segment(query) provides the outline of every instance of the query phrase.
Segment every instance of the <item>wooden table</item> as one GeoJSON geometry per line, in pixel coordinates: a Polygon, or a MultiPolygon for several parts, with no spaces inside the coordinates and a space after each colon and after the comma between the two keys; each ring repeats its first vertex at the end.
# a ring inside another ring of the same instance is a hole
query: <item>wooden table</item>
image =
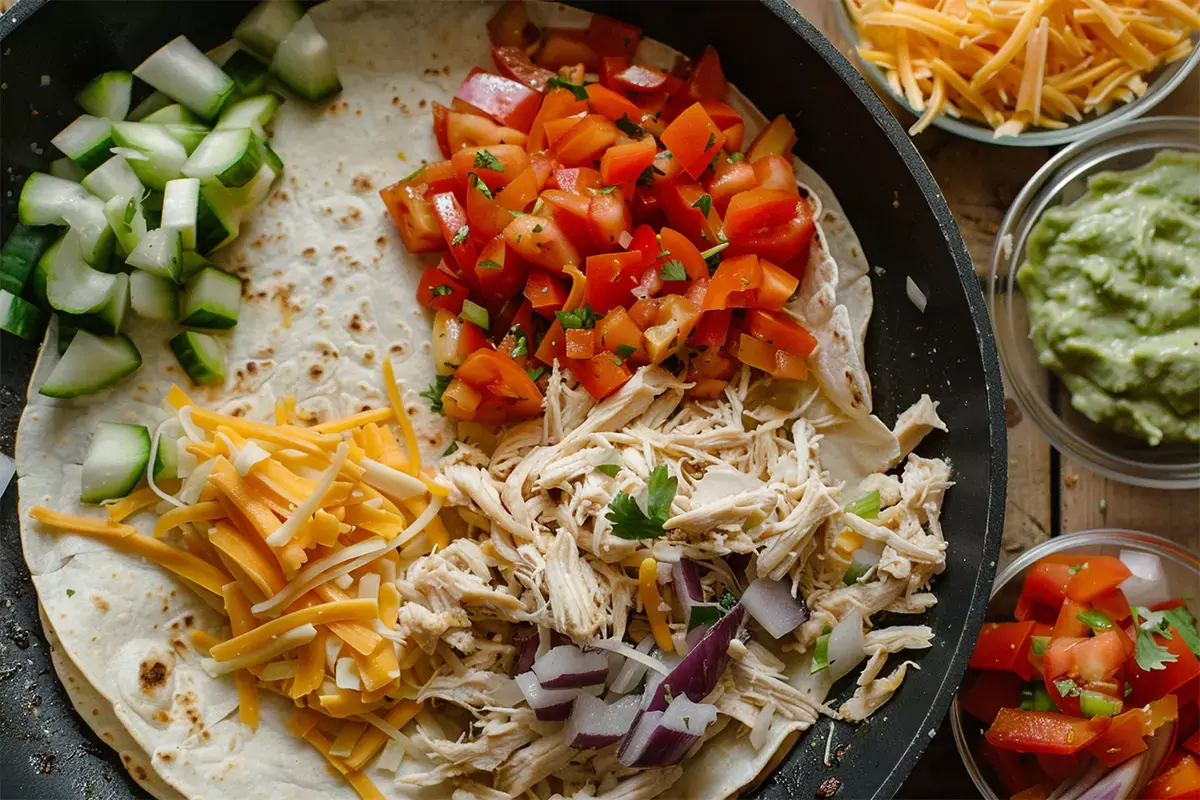
{"type": "MultiPolygon", "coordinates": [[[[1053,536],[1099,528],[1130,528],[1167,537],[1200,551],[1200,491],[1169,492],[1126,485],[1096,474],[1074,460],[1054,450],[1032,420],[1025,417],[1011,395],[1006,393],[1009,434],[1009,476],[1003,545],[998,570],[1024,550],[1053,536]]],[[[986,280],[996,234],[1007,208],[1028,179],[1053,153],[1053,149],[1008,147],[970,141],[931,127],[913,140],[937,180],[956,219],[982,283],[986,280]]],[[[953,798],[978,796],[956,753],[947,722],[936,737],[899,795],[914,798],[953,798]]],[[[850,48],[838,30],[833,3],[841,0],[788,0],[850,58],[850,48]]],[[[1200,113],[1200,74],[1199,70],[1150,114],[1195,116],[1200,113]]],[[[904,127],[911,126],[916,117],[883,98],[904,127]]]]}

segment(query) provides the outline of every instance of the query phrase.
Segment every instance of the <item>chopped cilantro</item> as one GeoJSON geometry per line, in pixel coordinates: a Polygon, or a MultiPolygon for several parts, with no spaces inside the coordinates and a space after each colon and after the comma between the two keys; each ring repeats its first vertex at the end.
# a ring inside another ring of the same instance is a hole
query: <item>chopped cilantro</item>
{"type": "Polygon", "coordinates": [[[596,469],[608,477],[616,477],[621,468],[619,465],[613,464],[601,464],[603,465],[598,465],[596,469]]]}
{"type": "Polygon", "coordinates": [[[669,517],[671,504],[675,496],[678,484],[677,478],[671,477],[665,465],[660,465],[650,473],[648,484],[647,512],[643,512],[633,497],[623,491],[619,492],[609,505],[606,517],[612,524],[614,535],[627,540],[653,539],[665,534],[664,526],[669,517]]]}
{"type": "Polygon", "coordinates": [[[564,330],[577,329],[593,329],[596,325],[597,317],[587,304],[571,311],[556,311],[555,315],[564,330]]]}
{"type": "Polygon", "coordinates": [[[75,596],[76,592],[74,589],[69,589],[69,587],[66,591],[66,595],[69,597],[75,596]]]}
{"type": "Polygon", "coordinates": [[[744,159],[745,157],[744,153],[740,152],[735,152],[729,156],[730,163],[736,163],[744,159]]]}
{"type": "Polygon", "coordinates": [[[616,127],[622,132],[631,137],[640,137],[647,133],[645,129],[630,120],[627,115],[623,115],[620,119],[616,121],[616,127]]]}
{"type": "Polygon", "coordinates": [[[1068,571],[1070,575],[1075,575],[1086,567],[1086,563],[1084,564],[1074,565],[1070,567],[1068,571]]]}
{"type": "Polygon", "coordinates": [[[440,457],[447,457],[458,451],[458,444],[456,440],[450,444],[443,452],[440,457]]]}
{"type": "Polygon", "coordinates": [[[716,143],[716,135],[711,132],[709,138],[705,147],[705,151],[711,149],[716,143]]]}
{"type": "Polygon", "coordinates": [[[489,200],[494,199],[494,195],[485,183],[481,181],[476,173],[473,172],[469,174],[469,187],[477,189],[489,200]]]}
{"type": "Polygon", "coordinates": [[[467,238],[470,231],[468,225],[463,225],[455,233],[450,242],[450,246],[456,246],[464,242],[467,238]]]}
{"type": "Polygon", "coordinates": [[[738,598],[734,596],[731,592],[725,591],[720,599],[719,604],[723,610],[728,611],[738,602],[738,598]]]}
{"type": "Polygon", "coordinates": [[[430,402],[431,410],[435,413],[440,414],[444,414],[444,408],[442,402],[442,397],[451,380],[451,376],[447,375],[436,375],[434,381],[427,390],[421,392],[419,396],[427,398],[430,402]]]}
{"type": "Polygon", "coordinates": [[[538,223],[532,230],[533,233],[540,233],[544,231],[544,226],[538,223]]]}
{"type": "Polygon", "coordinates": [[[528,337],[519,325],[511,327],[509,334],[513,336],[515,340],[515,344],[510,354],[510,357],[517,358],[524,355],[528,355],[528,337]]]}
{"type": "Polygon", "coordinates": [[[589,96],[585,86],[572,83],[561,76],[555,75],[547,81],[548,88],[561,88],[566,89],[572,92],[577,100],[584,101],[588,100],[589,96]]]}
{"type": "Polygon", "coordinates": [[[1139,610],[1148,617],[1150,616],[1146,609],[1132,608],[1133,622],[1136,633],[1135,658],[1137,664],[1143,671],[1165,670],[1167,664],[1177,661],[1177,656],[1154,639],[1156,633],[1167,638],[1172,638],[1169,630],[1163,630],[1162,621],[1151,618],[1146,619],[1151,629],[1139,623],[1139,610]]]}
{"type": "Polygon", "coordinates": [[[431,295],[434,297],[446,296],[452,294],[452,288],[444,284],[431,287],[431,295]]]}
{"type": "Polygon", "coordinates": [[[473,164],[476,168],[483,168],[491,170],[495,172],[504,172],[504,165],[494,156],[486,150],[481,150],[476,153],[473,164]]]}
{"type": "Polygon", "coordinates": [[[632,356],[636,352],[636,348],[627,344],[622,344],[617,346],[615,353],[618,359],[617,363],[619,364],[624,360],[632,356]]]}
{"type": "Polygon", "coordinates": [[[665,281],[675,281],[686,280],[688,276],[685,267],[681,261],[673,259],[662,264],[659,271],[659,277],[665,281]]]}
{"type": "Polygon", "coordinates": [[[535,368],[526,370],[527,375],[529,376],[531,380],[536,381],[544,374],[546,368],[539,366],[535,368]]]}
{"type": "Polygon", "coordinates": [[[1079,696],[1081,692],[1075,681],[1071,679],[1063,679],[1054,681],[1057,690],[1062,697],[1072,697],[1079,696]]]}
{"type": "Polygon", "coordinates": [[[499,270],[503,270],[503,265],[493,260],[486,259],[479,262],[477,266],[481,269],[499,270]]]}
{"type": "Polygon", "coordinates": [[[705,217],[708,216],[712,206],[712,197],[708,194],[702,194],[696,202],[692,204],[691,208],[698,208],[705,217]]]}
{"type": "Polygon", "coordinates": [[[1171,624],[1194,654],[1200,657],[1200,638],[1197,634],[1196,620],[1186,606],[1181,606],[1163,612],[1164,618],[1171,624]]]}

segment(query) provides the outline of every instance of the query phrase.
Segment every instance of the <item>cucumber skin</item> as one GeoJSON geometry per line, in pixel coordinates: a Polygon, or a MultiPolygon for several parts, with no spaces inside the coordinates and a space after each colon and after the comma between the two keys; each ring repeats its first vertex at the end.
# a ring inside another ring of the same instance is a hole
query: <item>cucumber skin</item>
{"type": "Polygon", "coordinates": [[[10,292],[10,297],[8,315],[12,316],[14,310],[20,313],[24,324],[19,327],[9,325],[7,321],[0,319],[0,329],[25,340],[39,338],[46,326],[47,316],[45,312],[32,303],[10,292]]]}
{"type": "Polygon", "coordinates": [[[178,478],[178,442],[174,439],[160,437],[158,442],[153,469],[153,475],[155,479],[167,479],[178,478]],[[175,456],[164,455],[168,448],[175,449],[175,456]],[[165,476],[164,472],[171,472],[165,476]]]}
{"type": "Polygon", "coordinates": [[[38,390],[41,395],[56,398],[65,399],[93,394],[114,384],[121,379],[131,374],[141,367],[142,361],[140,353],[132,342],[123,334],[118,334],[115,338],[123,339],[135,356],[129,368],[112,377],[109,382],[94,386],[78,389],[49,389],[44,385],[38,390]]]}
{"type": "MultiPolygon", "coordinates": [[[[149,451],[151,443],[149,431],[145,426],[122,423],[100,423],[114,426],[118,425],[130,429],[130,435],[137,435],[137,431],[132,429],[140,429],[141,435],[137,438],[144,439],[145,450],[137,460],[136,469],[131,466],[129,478],[123,483],[119,485],[111,492],[100,489],[89,491],[81,486],[81,502],[89,504],[97,504],[103,501],[121,498],[126,496],[138,485],[145,474],[149,459],[149,451]]],[[[87,459],[85,456],[84,468],[86,481],[87,459]]],[[[91,447],[87,456],[91,455],[91,447]]]]}
{"type": "Polygon", "coordinates": [[[252,96],[263,92],[266,86],[269,73],[266,65],[248,52],[243,50],[237,50],[223,66],[223,70],[234,80],[236,88],[236,94],[243,97],[252,96]]]}
{"type": "MultiPolygon", "coordinates": [[[[191,310],[185,315],[185,311],[189,305],[189,300],[194,284],[206,270],[200,270],[190,279],[181,294],[180,311],[180,324],[189,327],[211,330],[224,330],[236,327],[240,310],[240,292],[238,299],[238,306],[234,311],[232,320],[229,314],[211,310],[203,306],[191,310]]],[[[214,267],[215,271],[238,280],[244,292],[244,282],[236,276],[214,267]]]]}
{"type": "Polygon", "coordinates": [[[207,254],[219,249],[234,240],[240,231],[240,221],[233,215],[227,189],[218,183],[202,184],[197,214],[196,231],[196,253],[207,254]]]}
{"type": "Polygon", "coordinates": [[[86,172],[90,172],[100,166],[111,157],[111,149],[115,144],[111,136],[76,158],[71,159],[74,163],[86,172]]]}
{"type": "Polygon", "coordinates": [[[60,229],[52,226],[26,226],[18,224],[11,232],[0,253],[0,288],[19,296],[23,292],[38,261],[46,251],[60,236],[60,229]]]}
{"type": "Polygon", "coordinates": [[[214,372],[198,358],[194,354],[194,349],[189,340],[189,336],[207,336],[207,334],[186,331],[177,335],[170,340],[170,345],[178,361],[193,382],[199,385],[222,383],[225,379],[224,369],[219,373],[214,372]]]}

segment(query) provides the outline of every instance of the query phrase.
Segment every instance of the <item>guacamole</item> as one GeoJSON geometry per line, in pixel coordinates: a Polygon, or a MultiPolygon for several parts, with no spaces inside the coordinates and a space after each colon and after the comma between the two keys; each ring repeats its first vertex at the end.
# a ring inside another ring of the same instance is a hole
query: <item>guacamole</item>
{"type": "Polygon", "coordinates": [[[1027,299],[1031,338],[1042,364],[1055,372],[1070,391],[1072,406],[1094,421],[1157,446],[1161,442],[1200,442],[1200,154],[1164,151],[1142,169],[1097,174],[1089,180],[1087,193],[1072,205],[1049,208],[1032,229],[1018,280],[1027,299]]]}

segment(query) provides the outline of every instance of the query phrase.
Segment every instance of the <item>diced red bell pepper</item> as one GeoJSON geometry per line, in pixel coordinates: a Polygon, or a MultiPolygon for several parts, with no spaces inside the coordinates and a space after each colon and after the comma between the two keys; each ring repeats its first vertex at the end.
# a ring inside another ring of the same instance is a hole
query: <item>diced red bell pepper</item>
{"type": "Polygon", "coordinates": [[[789,262],[803,253],[809,245],[815,233],[815,222],[812,215],[812,206],[806,198],[797,198],[795,202],[795,212],[791,219],[781,224],[769,226],[736,236],[729,236],[730,245],[725,255],[735,255],[745,253],[753,253],[776,264],[788,266],[789,262]]]}
{"type": "Polygon", "coordinates": [[[1186,684],[1200,674],[1200,661],[1191,651],[1177,630],[1172,625],[1172,639],[1167,639],[1154,633],[1154,641],[1165,648],[1175,656],[1175,660],[1163,664],[1164,669],[1143,670],[1134,659],[1128,663],[1127,679],[1133,688],[1127,700],[1130,705],[1141,705],[1175,691],[1186,684]]]}
{"type": "Polygon", "coordinates": [[[662,133],[660,137],[662,142],[679,162],[683,170],[695,180],[708,166],[716,153],[720,151],[724,144],[724,135],[714,123],[700,103],[694,103],[679,114],[662,133]]]}
{"type": "Polygon", "coordinates": [[[600,66],[600,56],[592,46],[586,31],[576,29],[546,28],[543,32],[543,44],[534,57],[535,63],[547,69],[554,70],[579,64],[583,64],[587,72],[597,72],[600,66]]]}
{"type": "Polygon", "coordinates": [[[754,188],[734,196],[730,201],[724,217],[724,231],[731,241],[769,227],[786,223],[794,215],[798,201],[795,195],[776,189],[754,188]]]}
{"type": "Polygon", "coordinates": [[[588,256],[585,263],[585,273],[588,281],[587,290],[587,302],[595,313],[603,315],[618,307],[632,304],[634,299],[632,293],[638,282],[644,268],[642,251],[630,249],[630,251],[588,256]]]}
{"type": "Polygon", "coordinates": [[[569,285],[566,280],[543,270],[530,271],[523,293],[530,303],[534,311],[549,319],[554,319],[554,312],[562,309],[569,294],[569,285]]]}
{"type": "Polygon", "coordinates": [[[538,29],[528,18],[525,5],[521,0],[508,0],[487,23],[490,41],[494,44],[504,46],[523,47],[532,43],[538,38],[538,29]]]}
{"type": "Polygon", "coordinates": [[[1066,592],[1071,599],[1085,603],[1100,595],[1117,588],[1123,581],[1132,575],[1131,570],[1118,558],[1110,556],[1089,556],[1083,569],[1077,571],[1070,577],[1066,592]]]}
{"type": "Polygon", "coordinates": [[[637,180],[644,170],[654,162],[657,150],[653,137],[647,136],[639,140],[626,144],[612,146],[601,157],[600,173],[604,184],[610,186],[637,180]]]}
{"type": "Polygon", "coordinates": [[[1168,760],[1170,767],[1165,769],[1149,782],[1142,791],[1141,798],[1200,798],[1200,757],[1188,753],[1168,760]]]}
{"type": "Polygon", "coordinates": [[[611,191],[596,194],[591,198],[588,209],[588,224],[593,245],[603,251],[611,251],[617,248],[622,235],[631,231],[633,226],[629,208],[620,189],[613,187],[611,191]]]}
{"type": "Polygon", "coordinates": [[[433,266],[426,266],[422,273],[417,292],[417,299],[422,306],[433,309],[442,309],[456,315],[461,311],[464,300],[468,298],[469,290],[467,286],[451,275],[433,266]]]}
{"type": "Polygon", "coordinates": [[[1143,732],[1145,716],[1141,709],[1135,708],[1116,716],[1107,730],[1094,742],[1089,747],[1090,752],[1099,760],[1111,768],[1148,749],[1143,732]]]}
{"type": "Polygon", "coordinates": [[[598,401],[614,393],[632,377],[632,372],[623,360],[611,353],[603,352],[585,360],[569,362],[569,366],[581,385],[598,401]]]}
{"type": "Polygon", "coordinates": [[[1087,747],[1104,733],[1112,719],[1101,715],[1088,720],[1053,712],[1025,711],[1009,708],[1001,710],[986,734],[987,741],[998,748],[1016,750],[1027,753],[1065,755],[1073,754],[1087,747]]]}
{"type": "Polygon", "coordinates": [[[720,348],[728,337],[732,321],[733,310],[728,309],[704,312],[689,338],[689,344],[695,347],[720,348]]]}
{"type": "Polygon", "coordinates": [[[576,166],[592,166],[616,140],[618,131],[613,122],[600,114],[589,114],[576,124],[553,145],[552,150],[558,161],[567,167],[576,166]]]}
{"type": "Polygon", "coordinates": [[[545,90],[548,81],[553,77],[555,73],[534,64],[523,47],[493,44],[491,50],[494,63],[501,74],[516,81],[525,86],[540,92],[545,90]]]}
{"type": "Polygon", "coordinates": [[[715,170],[707,177],[704,185],[707,192],[712,198],[713,206],[722,216],[726,215],[729,202],[735,195],[759,187],[754,167],[743,159],[735,162],[719,158],[715,170]]]}
{"type": "Polygon", "coordinates": [[[797,142],[794,127],[785,115],[780,114],[769,125],[760,132],[746,152],[746,157],[752,164],[760,158],[769,155],[787,156],[797,142]]]}
{"type": "Polygon", "coordinates": [[[587,39],[594,51],[602,56],[621,56],[632,59],[641,38],[642,32],[640,28],[600,14],[593,14],[586,32],[587,39]]]}
{"type": "Polygon", "coordinates": [[[552,189],[557,189],[588,198],[592,196],[591,189],[599,189],[605,184],[599,171],[588,167],[576,167],[568,169],[558,169],[553,172],[546,186],[552,189]]]}
{"type": "Polygon", "coordinates": [[[1032,677],[1032,665],[1028,662],[1027,654],[1030,644],[1034,623],[1030,622],[989,622],[984,624],[969,662],[970,668],[993,670],[1006,670],[1015,672],[1027,681],[1032,677]]]}
{"type": "Polygon", "coordinates": [[[446,114],[446,136],[448,147],[447,153],[452,154],[465,147],[489,146],[504,144],[516,145],[524,147],[527,143],[529,138],[526,133],[497,123],[486,117],[449,110],[446,114]]]}
{"type": "Polygon", "coordinates": [[[545,132],[545,126],[547,122],[565,118],[588,112],[588,101],[578,100],[569,89],[557,88],[548,92],[529,132],[527,148],[531,153],[546,149],[548,144],[545,132]]]}
{"type": "Polygon", "coordinates": [[[747,308],[753,298],[753,291],[762,284],[762,270],[758,258],[750,253],[746,255],[723,259],[712,277],[703,305],[703,310],[707,311],[731,308],[747,308]]]}
{"type": "MultiPolygon", "coordinates": [[[[806,358],[816,347],[816,339],[802,326],[784,313],[760,310],[755,309],[747,312],[747,331],[754,337],[774,347],[806,358]]],[[[1025,635],[1025,647],[1032,630],[1030,626],[1030,633],[1025,635]]],[[[1012,623],[1020,626],[1025,623],[1012,623]]],[[[990,636],[999,635],[991,632],[990,636]]]]}
{"type": "Polygon", "coordinates": [[[783,269],[772,264],[764,259],[759,259],[762,270],[762,283],[755,291],[751,302],[754,307],[770,311],[781,311],[788,301],[797,290],[800,278],[783,269]]]}
{"type": "Polygon", "coordinates": [[[479,350],[470,354],[455,372],[454,381],[459,381],[476,390],[482,397],[477,407],[469,411],[457,408],[443,398],[446,415],[460,419],[487,421],[527,418],[542,412],[542,396],[536,385],[522,367],[515,362],[511,357],[493,350],[479,350]]]}
{"type": "Polygon", "coordinates": [[[565,354],[568,359],[590,359],[595,353],[595,329],[572,328],[565,331],[565,354]]]}
{"type": "Polygon", "coordinates": [[[531,264],[536,265],[559,274],[567,264],[580,265],[582,261],[579,251],[571,242],[562,229],[553,219],[531,215],[523,215],[513,219],[503,232],[510,247],[519,255],[531,264]]]}
{"type": "Polygon", "coordinates": [[[634,103],[622,94],[602,84],[598,85],[588,85],[589,105],[592,111],[609,119],[615,123],[624,117],[636,124],[641,118],[643,113],[634,103]]]}
{"type": "Polygon", "coordinates": [[[982,670],[977,675],[965,692],[960,694],[959,701],[964,711],[988,725],[993,722],[1000,709],[1016,707],[1020,704],[1020,695],[1023,683],[1020,677],[1015,672],[982,670]]]}
{"type": "Polygon", "coordinates": [[[641,93],[652,93],[660,91],[666,83],[667,74],[655,68],[643,65],[634,64],[627,67],[613,76],[615,87],[625,91],[641,93]]]}
{"type": "Polygon", "coordinates": [[[1066,637],[1074,638],[1087,636],[1091,630],[1089,626],[1078,619],[1078,615],[1090,609],[1085,605],[1068,599],[1061,607],[1053,631],[1052,636],[1057,638],[1066,637]]]}
{"type": "Polygon", "coordinates": [[[710,207],[708,215],[701,211],[701,199],[705,193],[699,185],[686,179],[672,182],[656,182],[655,193],[671,227],[679,231],[700,247],[707,249],[719,243],[723,222],[719,211],[714,207],[710,207]]]}
{"type": "Polygon", "coordinates": [[[458,268],[465,273],[474,269],[477,255],[477,248],[470,235],[470,228],[466,213],[452,192],[443,192],[433,196],[432,205],[444,239],[458,268]]]}
{"type": "Polygon", "coordinates": [[[498,123],[527,133],[541,105],[542,97],[539,92],[511,78],[474,69],[456,90],[455,97],[483,111],[498,123]]]}
{"type": "Polygon", "coordinates": [[[487,242],[481,250],[474,268],[475,279],[486,304],[497,308],[510,298],[521,292],[527,281],[529,266],[517,255],[508,248],[504,236],[498,232],[494,238],[487,242]]]}

